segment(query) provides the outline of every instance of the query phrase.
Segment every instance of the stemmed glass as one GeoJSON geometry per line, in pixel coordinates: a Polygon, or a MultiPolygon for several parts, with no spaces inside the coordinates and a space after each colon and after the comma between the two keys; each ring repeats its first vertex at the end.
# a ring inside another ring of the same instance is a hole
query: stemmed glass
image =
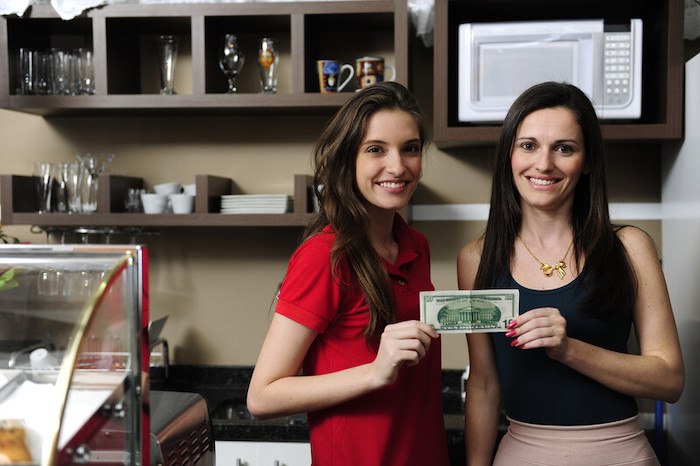
{"type": "Polygon", "coordinates": [[[97,200],[98,176],[106,170],[114,155],[102,153],[96,154],[84,153],[76,155],[84,171],[83,176],[83,182],[81,188],[81,198],[82,206],[81,211],[84,213],[92,213],[97,211],[97,200]]]}
{"type": "Polygon", "coordinates": [[[228,88],[227,93],[236,93],[237,89],[235,83],[240,71],[244,64],[245,60],[243,52],[239,49],[236,35],[232,34],[225,34],[223,46],[219,50],[219,66],[228,81],[228,88]]]}

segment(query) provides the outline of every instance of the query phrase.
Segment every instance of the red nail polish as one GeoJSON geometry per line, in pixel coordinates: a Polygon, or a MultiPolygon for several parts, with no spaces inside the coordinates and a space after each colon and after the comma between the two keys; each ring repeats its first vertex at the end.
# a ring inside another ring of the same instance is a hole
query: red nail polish
{"type": "Polygon", "coordinates": [[[516,335],[516,331],[515,330],[511,330],[506,333],[505,334],[506,337],[512,337],[516,335]]]}
{"type": "Polygon", "coordinates": [[[507,325],[508,330],[509,329],[512,329],[518,326],[517,321],[513,320],[507,325]]]}
{"type": "Polygon", "coordinates": [[[510,343],[510,347],[511,346],[513,347],[518,346],[518,340],[516,340],[518,339],[514,340],[510,343]]]}

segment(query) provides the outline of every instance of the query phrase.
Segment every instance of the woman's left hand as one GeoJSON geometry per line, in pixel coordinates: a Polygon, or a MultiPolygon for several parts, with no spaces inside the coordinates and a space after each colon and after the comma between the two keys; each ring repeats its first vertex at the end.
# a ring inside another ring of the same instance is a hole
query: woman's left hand
{"type": "Polygon", "coordinates": [[[543,307],[530,310],[518,316],[511,324],[506,336],[513,338],[511,346],[523,349],[544,348],[551,359],[562,360],[568,349],[568,338],[566,330],[566,319],[562,316],[557,308],[549,307],[543,307]]]}

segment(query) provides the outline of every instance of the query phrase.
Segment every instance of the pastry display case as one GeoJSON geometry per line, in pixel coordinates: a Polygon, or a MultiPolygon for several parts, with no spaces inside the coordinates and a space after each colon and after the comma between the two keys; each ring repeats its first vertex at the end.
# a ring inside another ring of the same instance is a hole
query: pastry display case
{"type": "Polygon", "coordinates": [[[147,364],[148,353],[147,252],[145,248],[131,245],[0,245],[0,464],[35,464],[44,466],[77,464],[138,465],[148,463],[149,430],[147,364]]]}

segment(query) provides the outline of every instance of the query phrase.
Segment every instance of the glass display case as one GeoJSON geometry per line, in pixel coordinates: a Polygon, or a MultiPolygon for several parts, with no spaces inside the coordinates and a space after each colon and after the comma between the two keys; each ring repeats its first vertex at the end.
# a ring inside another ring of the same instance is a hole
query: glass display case
{"type": "Polygon", "coordinates": [[[39,464],[43,466],[75,464],[143,464],[143,458],[148,458],[149,431],[147,378],[148,358],[147,252],[145,247],[108,245],[0,245],[0,464],[39,464]]]}

